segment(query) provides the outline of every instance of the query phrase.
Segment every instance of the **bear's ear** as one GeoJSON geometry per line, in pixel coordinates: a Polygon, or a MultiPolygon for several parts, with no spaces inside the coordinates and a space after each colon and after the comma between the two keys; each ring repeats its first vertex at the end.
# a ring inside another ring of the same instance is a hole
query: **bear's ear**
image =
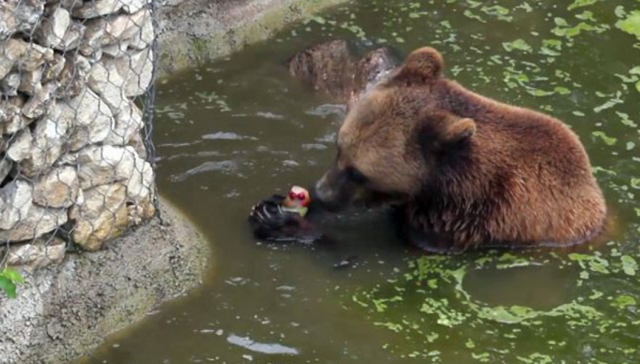
{"type": "Polygon", "coordinates": [[[443,59],[441,54],[433,48],[429,47],[423,47],[414,51],[408,56],[397,77],[402,78],[425,80],[436,78],[440,76],[443,68],[443,59]]]}
{"type": "Polygon", "coordinates": [[[457,144],[461,142],[465,141],[469,139],[475,134],[476,130],[476,124],[474,120],[470,118],[456,118],[450,123],[444,133],[443,138],[446,144],[457,144]]]}
{"type": "Polygon", "coordinates": [[[421,149],[426,153],[432,153],[438,151],[456,149],[464,145],[475,135],[476,129],[476,124],[473,119],[460,117],[447,111],[439,110],[433,110],[429,108],[424,111],[426,115],[416,123],[414,134],[418,136],[418,142],[421,149]]]}

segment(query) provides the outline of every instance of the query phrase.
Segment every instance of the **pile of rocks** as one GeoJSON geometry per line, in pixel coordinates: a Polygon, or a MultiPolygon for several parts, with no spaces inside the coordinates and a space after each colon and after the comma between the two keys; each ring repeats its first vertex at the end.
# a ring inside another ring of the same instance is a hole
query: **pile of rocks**
{"type": "Polygon", "coordinates": [[[64,254],[64,243],[58,237],[69,238],[87,250],[99,250],[104,241],[117,235],[154,214],[154,173],[148,161],[140,133],[143,127],[142,112],[133,100],[147,91],[153,79],[154,55],[151,46],[155,36],[149,0],[3,0],[0,5],[0,246],[9,246],[9,263],[13,264],[40,263],[44,260],[59,260],[64,254]]]}

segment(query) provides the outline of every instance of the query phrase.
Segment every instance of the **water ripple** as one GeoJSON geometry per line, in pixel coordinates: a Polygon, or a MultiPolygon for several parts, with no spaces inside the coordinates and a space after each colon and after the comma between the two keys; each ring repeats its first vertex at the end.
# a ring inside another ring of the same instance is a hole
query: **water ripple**
{"type": "Polygon", "coordinates": [[[237,134],[233,132],[217,132],[215,133],[202,135],[201,138],[205,140],[257,140],[257,138],[250,136],[245,136],[237,134]]]}
{"type": "Polygon", "coordinates": [[[192,176],[203,173],[213,171],[226,173],[238,171],[238,164],[234,161],[210,161],[202,164],[198,166],[188,170],[186,172],[171,176],[170,179],[171,182],[179,182],[183,181],[192,176]]]}
{"type": "Polygon", "coordinates": [[[299,355],[298,349],[285,346],[280,344],[270,343],[262,343],[256,342],[251,339],[246,337],[241,337],[233,334],[227,337],[227,341],[231,344],[239,346],[251,351],[265,354],[278,355],[299,355]]]}
{"type": "Polygon", "coordinates": [[[335,117],[342,118],[346,115],[346,105],[338,104],[324,104],[305,111],[306,114],[323,118],[335,117]]]}

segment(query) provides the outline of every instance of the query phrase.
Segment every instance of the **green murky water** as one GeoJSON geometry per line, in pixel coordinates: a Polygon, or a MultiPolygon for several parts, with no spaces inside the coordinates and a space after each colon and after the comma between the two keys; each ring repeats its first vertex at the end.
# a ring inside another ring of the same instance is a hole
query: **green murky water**
{"type": "Polygon", "coordinates": [[[88,362],[123,364],[189,363],[513,363],[536,364],[559,363],[640,363],[640,248],[640,11],[640,2],[628,0],[528,1],[360,1],[338,8],[282,33],[278,39],[249,48],[229,58],[178,76],[161,86],[155,136],[159,157],[159,184],[161,192],[186,211],[206,232],[215,247],[215,270],[203,289],[160,310],[136,328],[110,339],[88,362]],[[570,124],[585,144],[614,215],[617,228],[615,239],[598,248],[572,252],[505,253],[497,252],[451,257],[424,257],[396,240],[383,213],[340,215],[326,224],[336,244],[314,247],[257,245],[252,239],[244,220],[251,204],[275,191],[283,191],[290,183],[309,184],[318,178],[333,158],[333,141],[343,110],[291,80],[283,66],[287,58],[304,47],[334,38],[360,38],[376,43],[393,45],[405,52],[430,44],[444,53],[448,75],[478,93],[521,106],[544,110],[570,124]],[[354,267],[336,271],[332,265],[351,255],[358,256],[354,267]]]}

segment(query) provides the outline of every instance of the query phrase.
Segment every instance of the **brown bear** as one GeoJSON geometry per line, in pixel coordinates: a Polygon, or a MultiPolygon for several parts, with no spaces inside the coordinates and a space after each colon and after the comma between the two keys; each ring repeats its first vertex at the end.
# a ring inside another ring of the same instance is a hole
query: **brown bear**
{"type": "Polygon", "coordinates": [[[383,77],[385,73],[397,67],[400,63],[401,59],[398,52],[389,47],[370,49],[361,43],[342,40],[334,40],[313,46],[296,54],[288,62],[289,73],[294,77],[317,91],[321,91],[327,94],[336,101],[346,103],[348,107],[352,106],[357,100],[360,94],[364,92],[369,86],[376,83],[383,77]]]}
{"type": "Polygon", "coordinates": [[[599,234],[604,224],[606,209],[603,195],[592,174],[589,159],[577,136],[559,120],[538,112],[501,103],[479,95],[442,76],[443,58],[434,48],[425,47],[410,53],[405,63],[367,91],[348,114],[338,134],[336,163],[315,186],[315,197],[324,203],[338,207],[358,202],[381,202],[397,206],[400,227],[405,237],[413,243],[430,250],[463,251],[469,249],[500,246],[511,247],[527,247],[547,245],[567,246],[584,242],[599,234]]]}

